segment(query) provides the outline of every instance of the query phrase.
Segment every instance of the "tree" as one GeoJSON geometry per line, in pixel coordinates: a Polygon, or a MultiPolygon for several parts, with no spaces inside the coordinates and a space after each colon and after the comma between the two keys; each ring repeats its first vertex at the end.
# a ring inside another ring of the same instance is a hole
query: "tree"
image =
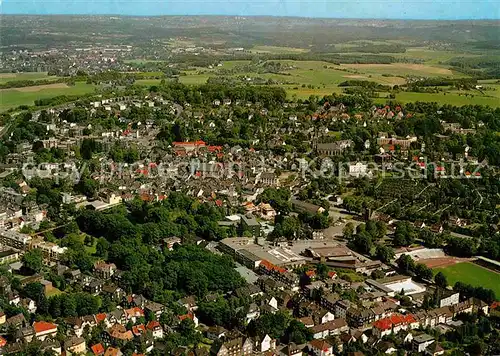
{"type": "Polygon", "coordinates": [[[410,274],[415,268],[415,264],[411,256],[404,254],[402,254],[398,259],[396,262],[399,268],[407,274],[410,274]]]}
{"type": "Polygon", "coordinates": [[[448,284],[447,278],[446,277],[442,272],[438,272],[434,277],[434,281],[436,284],[438,286],[442,288],[447,288],[448,284]]]}
{"type": "Polygon", "coordinates": [[[287,329],[285,334],[288,338],[287,343],[303,344],[313,339],[313,334],[309,328],[306,328],[304,324],[295,319],[292,319],[287,329]]]}
{"type": "Polygon", "coordinates": [[[328,267],[326,264],[322,263],[318,263],[316,266],[316,272],[319,278],[323,279],[327,277],[328,273],[328,267]]]}
{"type": "Polygon", "coordinates": [[[358,252],[365,254],[370,254],[374,244],[373,243],[371,236],[366,232],[362,232],[358,234],[356,234],[354,238],[350,244],[353,248],[355,250],[358,252]]]}
{"type": "Polygon", "coordinates": [[[401,221],[397,223],[393,241],[395,246],[407,246],[411,245],[414,241],[415,237],[415,235],[413,227],[409,222],[405,221],[401,221]]]}
{"type": "Polygon", "coordinates": [[[257,335],[261,338],[268,334],[273,338],[279,339],[284,335],[289,324],[290,318],[284,313],[280,311],[274,314],[270,313],[262,314],[254,323],[252,320],[252,325],[249,329],[253,329],[253,333],[257,335]]]}
{"type": "Polygon", "coordinates": [[[395,256],[394,250],[391,247],[383,245],[377,245],[376,250],[376,256],[381,262],[385,263],[389,263],[395,256]]]}
{"type": "Polygon", "coordinates": [[[433,274],[432,269],[431,269],[424,264],[420,263],[419,263],[415,265],[414,273],[415,271],[416,276],[423,280],[432,280],[433,274]]]}
{"type": "Polygon", "coordinates": [[[385,277],[385,273],[382,270],[378,269],[374,271],[373,271],[370,276],[374,279],[380,279],[385,277]]]}
{"type": "Polygon", "coordinates": [[[28,269],[34,273],[39,273],[41,270],[43,266],[43,258],[42,251],[39,249],[34,249],[25,253],[22,258],[23,266],[28,269]]]}
{"type": "Polygon", "coordinates": [[[351,221],[344,226],[344,227],[342,231],[343,235],[344,238],[349,240],[350,239],[353,237],[354,233],[354,225],[351,221]]]}

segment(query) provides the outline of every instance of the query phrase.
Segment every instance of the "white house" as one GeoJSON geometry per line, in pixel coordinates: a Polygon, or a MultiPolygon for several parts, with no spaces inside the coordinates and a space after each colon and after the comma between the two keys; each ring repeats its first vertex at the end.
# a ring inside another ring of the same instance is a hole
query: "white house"
{"type": "Polygon", "coordinates": [[[276,340],[272,339],[267,333],[266,336],[258,343],[257,348],[258,352],[262,353],[267,351],[272,350],[276,348],[276,340]]]}

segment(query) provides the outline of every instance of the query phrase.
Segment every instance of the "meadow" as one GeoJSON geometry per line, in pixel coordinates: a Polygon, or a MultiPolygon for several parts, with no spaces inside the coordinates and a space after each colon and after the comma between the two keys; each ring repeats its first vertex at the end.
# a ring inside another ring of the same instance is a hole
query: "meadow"
{"type": "MultiPolygon", "coordinates": [[[[431,77],[464,78],[464,74],[451,70],[445,63],[454,57],[474,57],[480,55],[475,53],[463,53],[456,51],[437,50],[423,47],[410,48],[404,53],[394,53],[389,55],[401,58],[422,60],[422,64],[408,63],[376,64],[336,64],[320,61],[276,60],[289,68],[277,73],[260,73],[250,71],[246,72],[244,66],[251,64],[249,60],[223,61],[220,66],[209,67],[194,67],[183,71],[178,80],[185,85],[198,85],[206,83],[210,77],[227,76],[245,83],[241,78],[247,77],[250,84],[257,78],[272,82],[272,85],[283,87],[287,92],[289,99],[308,99],[311,95],[322,96],[342,92],[339,84],[348,80],[364,80],[390,86],[406,84],[406,77],[431,77]]],[[[482,82],[483,90],[459,91],[453,88],[440,87],[445,92],[433,93],[397,92],[395,100],[404,103],[419,101],[436,102],[440,104],[461,105],[487,105],[500,108],[500,83],[497,79],[482,82]]],[[[61,95],[81,95],[94,91],[94,86],[79,82],[73,87],[68,87],[61,83],[5,90],[0,91],[0,111],[21,105],[33,105],[34,100],[61,95]]],[[[0,83],[19,80],[59,79],[54,76],[48,76],[46,72],[38,73],[0,73],[0,83]]],[[[303,53],[310,50],[301,48],[268,46],[255,46],[250,51],[254,53],[281,54],[303,53]]],[[[161,80],[153,78],[162,76],[162,72],[145,73],[145,78],[137,80],[136,84],[147,86],[159,85],[161,80]]],[[[375,102],[382,104],[388,100],[388,92],[381,92],[375,102]]],[[[159,62],[140,59],[125,61],[131,63],[159,62]]],[[[354,46],[360,43],[352,43],[344,46],[354,46]]]]}
{"type": "MultiPolygon", "coordinates": [[[[418,101],[425,102],[436,102],[440,104],[447,104],[456,106],[473,105],[487,105],[493,107],[500,107],[500,102],[499,91],[491,92],[486,92],[483,94],[477,91],[464,91],[460,92],[456,91],[451,91],[444,93],[425,93],[403,92],[397,93],[395,99],[391,99],[403,103],[414,102],[418,101]],[[466,97],[464,94],[466,93],[470,95],[466,97]]],[[[374,100],[376,103],[383,104],[389,99],[381,97],[374,100]]]]}
{"type": "Polygon", "coordinates": [[[453,286],[455,282],[459,281],[465,283],[475,286],[481,286],[493,290],[498,298],[500,298],[500,283],[498,282],[500,278],[500,274],[472,263],[468,262],[462,262],[464,263],[459,263],[446,267],[432,269],[436,273],[441,271],[447,278],[449,284],[453,286]]]}
{"type": "MultiPolygon", "coordinates": [[[[245,76],[249,78],[262,78],[266,80],[271,79],[286,90],[290,99],[306,99],[313,95],[322,96],[342,92],[342,88],[338,87],[340,83],[349,80],[364,80],[373,81],[385,85],[401,85],[406,83],[406,77],[433,77],[464,78],[463,74],[453,71],[443,65],[427,64],[396,63],[390,64],[346,64],[336,65],[331,63],[319,61],[304,61],[280,60],[279,62],[290,66],[292,68],[279,73],[236,72],[229,77],[245,76]]],[[[494,107],[500,107],[500,85],[493,79],[481,84],[486,88],[481,92],[477,90],[463,91],[452,89],[445,89],[445,92],[433,93],[400,92],[396,94],[396,100],[403,103],[419,101],[437,102],[441,104],[459,105],[488,105],[494,107]]],[[[224,61],[222,67],[210,68],[195,68],[184,71],[183,75],[178,78],[180,82],[187,85],[197,85],[206,83],[209,77],[217,76],[218,70],[223,69],[232,70],[238,66],[242,66],[251,62],[248,61],[224,61]]],[[[384,97],[384,93],[380,93],[381,97],[374,100],[378,103],[385,103],[388,99],[384,97]]],[[[441,58],[445,58],[444,54],[440,54],[441,58]]],[[[455,52],[447,56],[455,55],[455,52]]]]}
{"type": "Polygon", "coordinates": [[[49,76],[47,72],[25,72],[23,73],[0,73],[0,84],[7,83],[5,82],[10,82],[26,80],[49,80],[51,79],[56,80],[60,78],[56,76],[49,76]]]}
{"type": "Polygon", "coordinates": [[[34,100],[49,98],[62,95],[82,95],[93,92],[95,87],[91,84],[87,84],[83,82],[78,82],[73,86],[69,86],[63,83],[36,86],[19,88],[7,89],[0,90],[0,111],[4,111],[22,105],[34,105],[34,100]]]}

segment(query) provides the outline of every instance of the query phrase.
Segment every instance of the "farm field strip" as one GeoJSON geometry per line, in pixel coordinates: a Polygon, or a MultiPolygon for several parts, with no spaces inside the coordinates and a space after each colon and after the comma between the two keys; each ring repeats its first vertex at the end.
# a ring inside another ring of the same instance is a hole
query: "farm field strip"
{"type": "Polygon", "coordinates": [[[34,100],[50,98],[62,95],[84,95],[92,92],[96,89],[94,85],[82,82],[78,82],[73,86],[68,86],[62,83],[45,85],[41,86],[21,88],[5,89],[0,92],[0,111],[9,110],[7,109],[23,105],[34,105],[34,100]],[[62,88],[59,84],[66,86],[62,88]],[[57,84],[57,88],[53,86],[57,84]],[[36,91],[32,89],[36,87],[36,91]]]}

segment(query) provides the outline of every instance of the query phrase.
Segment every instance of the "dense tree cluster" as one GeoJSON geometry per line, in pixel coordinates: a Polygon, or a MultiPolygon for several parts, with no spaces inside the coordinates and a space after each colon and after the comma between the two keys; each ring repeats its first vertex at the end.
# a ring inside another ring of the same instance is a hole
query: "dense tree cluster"
{"type": "Polygon", "coordinates": [[[475,287],[471,285],[464,283],[460,282],[456,282],[452,289],[460,292],[462,296],[467,297],[474,297],[484,301],[487,303],[491,303],[496,300],[496,296],[494,291],[480,286],[479,287],[475,287]]]}
{"type": "Polygon", "coordinates": [[[234,269],[230,258],[216,255],[195,245],[176,247],[174,251],[162,251],[157,249],[163,238],[171,236],[184,236],[185,243],[189,243],[189,237],[200,236],[211,239],[220,238],[216,221],[222,216],[214,207],[207,204],[197,204],[194,200],[179,193],[171,193],[163,203],[147,204],[138,200],[129,204],[129,215],[124,211],[107,213],[85,210],[80,213],[77,220],[81,230],[98,238],[97,253],[113,262],[124,271],[122,283],[126,290],[144,294],[155,300],[170,299],[163,293],[167,290],[202,296],[209,291],[229,291],[241,286],[243,281],[234,269]]]}
{"type": "MultiPolygon", "coordinates": [[[[398,266],[398,268],[406,274],[414,274],[422,280],[427,281],[432,281],[433,275],[432,269],[421,263],[415,263],[411,256],[404,254],[402,254],[396,262],[398,266]]],[[[438,280],[439,282],[439,277],[438,280]]]]}

